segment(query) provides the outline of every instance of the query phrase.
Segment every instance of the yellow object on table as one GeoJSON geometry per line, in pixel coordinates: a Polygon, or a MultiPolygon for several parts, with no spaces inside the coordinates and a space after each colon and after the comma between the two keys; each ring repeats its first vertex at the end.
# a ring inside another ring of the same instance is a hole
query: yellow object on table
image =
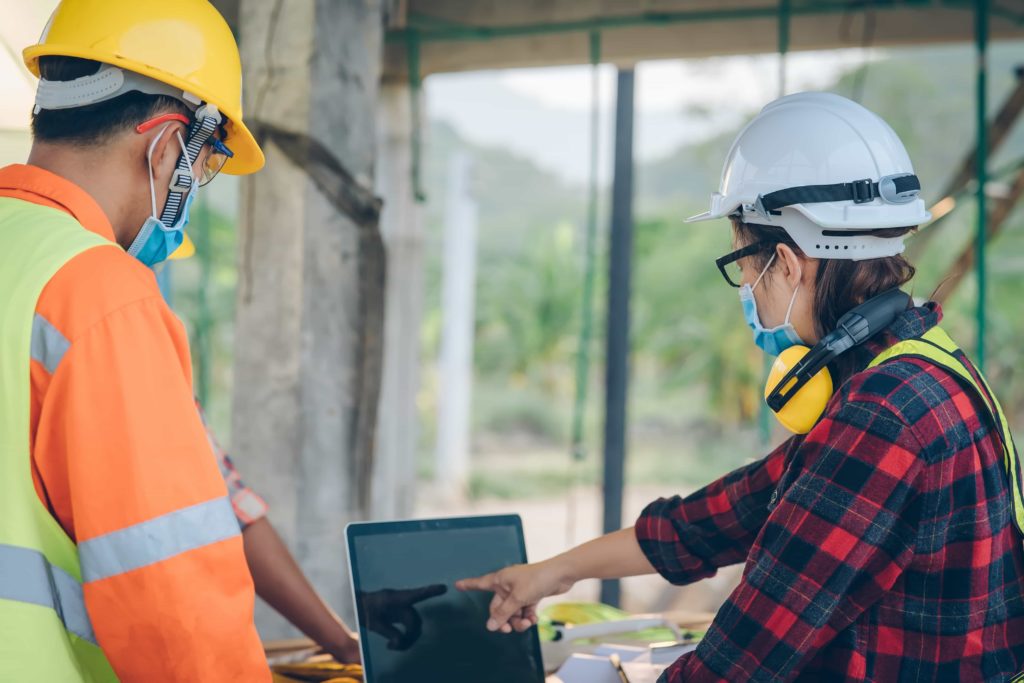
{"type": "Polygon", "coordinates": [[[327,655],[320,655],[302,663],[275,665],[271,667],[274,674],[284,679],[281,683],[289,683],[295,681],[321,683],[362,683],[364,679],[362,665],[354,664],[341,664],[333,660],[327,655]]]}

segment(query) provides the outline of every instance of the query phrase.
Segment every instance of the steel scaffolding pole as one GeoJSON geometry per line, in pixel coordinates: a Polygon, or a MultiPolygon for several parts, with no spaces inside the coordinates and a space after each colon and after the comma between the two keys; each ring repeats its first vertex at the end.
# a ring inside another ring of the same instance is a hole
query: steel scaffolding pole
{"type": "Polygon", "coordinates": [[[985,366],[987,286],[986,250],[987,226],[986,188],[987,178],[987,161],[988,153],[986,115],[987,111],[987,56],[989,11],[988,0],[975,0],[975,27],[977,67],[976,80],[976,91],[977,167],[976,171],[977,183],[976,271],[977,287],[976,321],[977,327],[976,346],[976,358],[979,368],[983,370],[985,366]]]}
{"type": "MultiPolygon", "coordinates": [[[[629,342],[631,278],[631,266],[633,243],[633,145],[634,69],[620,69],[617,78],[615,133],[615,148],[610,246],[607,327],[605,440],[604,445],[604,503],[603,526],[605,534],[621,529],[626,448],[629,360],[629,342]]],[[[620,601],[620,584],[618,580],[602,581],[601,602],[618,607],[620,601]]]]}

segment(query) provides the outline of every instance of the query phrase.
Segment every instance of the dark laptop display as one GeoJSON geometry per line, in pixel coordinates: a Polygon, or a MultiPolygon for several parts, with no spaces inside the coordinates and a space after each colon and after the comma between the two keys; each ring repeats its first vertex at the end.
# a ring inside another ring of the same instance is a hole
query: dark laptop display
{"type": "Polygon", "coordinates": [[[348,545],[367,683],[542,683],[544,676],[536,628],[521,634],[489,633],[485,627],[491,595],[477,592],[462,593],[453,587],[456,580],[490,572],[508,565],[527,561],[519,516],[502,516],[355,524],[348,526],[348,545]]]}

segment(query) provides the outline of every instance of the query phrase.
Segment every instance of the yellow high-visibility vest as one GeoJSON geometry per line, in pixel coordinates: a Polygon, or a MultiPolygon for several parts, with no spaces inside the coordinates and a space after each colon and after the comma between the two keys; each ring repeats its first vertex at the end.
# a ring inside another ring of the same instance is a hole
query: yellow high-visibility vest
{"type": "Polygon", "coordinates": [[[38,498],[31,474],[30,433],[30,358],[43,361],[66,350],[66,340],[34,311],[40,294],[51,277],[70,259],[89,248],[118,245],[86,229],[66,212],[16,199],[0,197],[0,680],[24,683],[105,683],[118,680],[95,638],[83,597],[77,546],[38,498]]]}
{"type": "Polygon", "coordinates": [[[1006,417],[998,400],[979,370],[978,374],[984,387],[980,386],[964,364],[953,354],[960,349],[944,330],[938,327],[933,327],[920,337],[898,342],[875,357],[868,367],[874,367],[885,361],[897,356],[915,356],[925,359],[946,369],[958,377],[978,395],[993,417],[1003,449],[1004,467],[1008,480],[1012,504],[1012,517],[1015,528],[1024,536],[1024,496],[1022,492],[1021,475],[1017,453],[1006,417]]]}

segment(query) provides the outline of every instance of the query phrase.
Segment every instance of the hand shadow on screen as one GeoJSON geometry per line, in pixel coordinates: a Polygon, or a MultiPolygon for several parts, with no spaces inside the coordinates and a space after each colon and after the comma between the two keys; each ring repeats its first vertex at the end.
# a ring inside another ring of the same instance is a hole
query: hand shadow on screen
{"type": "MultiPolygon", "coordinates": [[[[417,612],[417,638],[392,659],[374,664],[376,679],[385,683],[414,680],[418,683],[446,683],[453,681],[479,683],[526,683],[540,680],[533,673],[542,669],[540,663],[534,661],[532,633],[501,634],[487,631],[485,626],[491,596],[483,593],[469,594],[452,590],[446,597],[422,604],[417,612]],[[415,671],[415,679],[410,678],[415,671]]],[[[368,622],[369,629],[388,639],[389,635],[376,630],[368,622]]],[[[400,648],[392,648],[389,640],[388,649],[394,651],[400,648]]],[[[375,598],[382,603],[390,600],[375,598]]]]}
{"type": "Polygon", "coordinates": [[[442,584],[433,584],[413,589],[385,589],[372,592],[360,592],[357,597],[366,620],[367,628],[387,639],[388,650],[405,651],[412,647],[422,634],[422,618],[414,605],[445,594],[448,590],[447,586],[442,584]]]}

